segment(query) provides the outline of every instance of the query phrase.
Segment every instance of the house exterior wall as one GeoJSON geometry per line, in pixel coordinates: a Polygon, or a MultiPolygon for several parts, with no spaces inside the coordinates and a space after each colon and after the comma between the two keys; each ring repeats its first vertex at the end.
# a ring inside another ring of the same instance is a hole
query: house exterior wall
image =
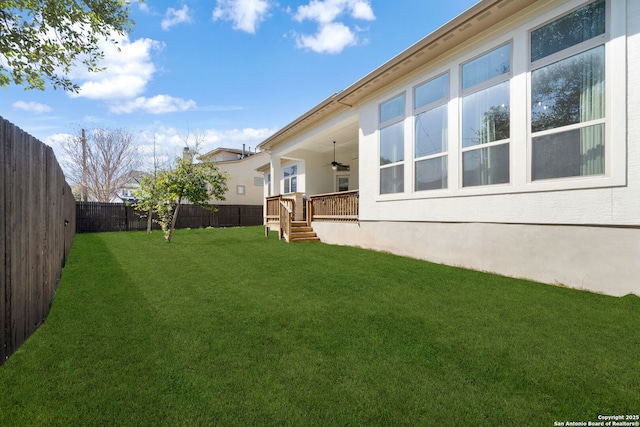
{"type": "MultiPolygon", "coordinates": [[[[333,158],[333,154],[325,154],[309,151],[305,151],[298,153],[301,157],[295,161],[288,161],[283,163],[284,167],[294,164],[298,165],[298,191],[308,195],[313,195],[337,192],[337,177],[349,177],[349,183],[350,189],[358,189],[359,175],[358,161],[351,159],[339,159],[344,164],[350,167],[350,171],[332,171],[331,164],[333,158]]],[[[281,182],[281,191],[284,191],[283,187],[281,182]]]]}
{"type": "MultiPolygon", "coordinates": [[[[607,70],[606,173],[602,176],[570,178],[533,182],[527,169],[531,153],[527,121],[527,84],[530,74],[523,64],[513,60],[511,101],[510,183],[503,185],[463,188],[460,168],[459,129],[449,128],[449,170],[455,173],[449,177],[449,189],[423,192],[412,191],[412,146],[413,124],[411,94],[416,85],[448,69],[454,82],[458,77],[460,64],[506,41],[511,41],[514,51],[528,49],[528,30],[585,3],[581,1],[553,2],[535,7],[448,56],[382,92],[360,106],[360,166],[362,176],[376,179],[360,179],[360,227],[314,222],[314,228],[324,242],[352,244],[438,262],[616,295],[640,292],[640,90],[631,77],[640,75],[640,1],[611,0],[610,39],[607,43],[607,70]],[[381,103],[403,92],[407,94],[405,124],[405,192],[380,196],[379,136],[378,108],[381,103]]],[[[448,108],[449,120],[459,123],[459,103],[453,96],[448,108]]]]}
{"type": "MultiPolygon", "coordinates": [[[[608,102],[607,143],[611,152],[607,152],[608,172],[603,176],[570,178],[532,182],[528,176],[530,152],[526,122],[517,117],[527,118],[526,83],[516,84],[529,78],[525,69],[518,70],[515,60],[511,99],[511,180],[510,184],[462,188],[460,172],[461,155],[458,145],[460,134],[450,125],[449,144],[449,189],[430,191],[412,191],[412,151],[413,119],[411,115],[410,95],[413,87],[447,69],[455,81],[459,64],[508,40],[513,40],[514,50],[527,50],[526,39],[528,30],[584,2],[571,1],[558,8],[558,1],[532,13],[523,15],[518,22],[509,24],[503,32],[496,30],[474,44],[428,69],[383,92],[360,107],[360,123],[362,134],[360,141],[360,165],[362,177],[376,177],[376,179],[360,179],[361,204],[360,209],[361,220],[475,222],[550,224],[583,224],[640,226],[640,198],[632,196],[640,191],[640,179],[636,176],[638,167],[627,170],[628,166],[637,165],[640,153],[638,144],[631,143],[638,138],[629,128],[627,153],[627,123],[624,103],[626,87],[624,60],[625,54],[630,58],[627,64],[629,76],[639,75],[640,71],[632,60],[639,48],[637,34],[626,41],[623,32],[626,26],[633,31],[632,13],[639,6],[630,0],[627,23],[612,25],[615,34],[606,48],[620,60],[612,61],[623,66],[618,69],[607,68],[607,90],[617,94],[608,102]],[[379,142],[378,107],[381,102],[403,92],[407,94],[407,117],[405,121],[405,191],[397,194],[379,195],[379,142]]],[[[457,123],[459,114],[457,99],[452,99],[449,108],[449,120],[457,123]]],[[[625,10],[625,1],[613,0],[615,11],[625,10]]],[[[629,116],[639,115],[629,103],[629,116]]]]}
{"type": "Polygon", "coordinates": [[[225,201],[214,200],[210,203],[222,205],[263,205],[264,199],[262,179],[264,174],[255,170],[268,161],[268,155],[265,153],[257,153],[243,159],[223,162],[216,164],[220,171],[225,172],[230,176],[227,185],[229,190],[225,195],[225,201]],[[240,186],[244,188],[244,194],[239,194],[238,190],[240,186]],[[258,182],[254,181],[258,178],[258,182]]]}
{"type": "Polygon", "coordinates": [[[312,226],[322,242],[329,244],[350,245],[407,256],[432,262],[493,273],[616,296],[622,296],[632,293],[640,295],[640,229],[559,225],[501,224],[489,223],[396,222],[381,221],[356,224],[321,222],[313,222],[312,226]]]}

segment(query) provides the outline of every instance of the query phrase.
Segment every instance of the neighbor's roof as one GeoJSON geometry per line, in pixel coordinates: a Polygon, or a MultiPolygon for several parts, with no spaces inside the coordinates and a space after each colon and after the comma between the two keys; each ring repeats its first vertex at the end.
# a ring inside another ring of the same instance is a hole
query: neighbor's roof
{"type": "Polygon", "coordinates": [[[473,37],[540,0],[482,0],[395,57],[345,89],[332,95],[310,110],[287,125],[258,145],[259,150],[268,150],[282,143],[289,137],[305,130],[322,120],[351,107],[401,77],[414,71],[473,37]]]}
{"type": "MultiPolygon", "coordinates": [[[[234,154],[242,154],[243,150],[241,149],[230,148],[218,147],[198,157],[208,157],[224,152],[226,152],[234,154]]],[[[256,154],[248,151],[248,150],[244,150],[244,155],[251,155],[256,154]]]]}

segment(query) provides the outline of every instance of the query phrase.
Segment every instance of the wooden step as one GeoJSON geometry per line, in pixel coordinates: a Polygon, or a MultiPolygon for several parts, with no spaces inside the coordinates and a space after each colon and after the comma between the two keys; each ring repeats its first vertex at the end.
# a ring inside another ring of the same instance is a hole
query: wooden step
{"type": "Polygon", "coordinates": [[[308,238],[317,237],[316,233],[312,231],[301,232],[295,231],[292,230],[291,234],[292,238],[308,238]]]}
{"type": "Polygon", "coordinates": [[[310,226],[304,221],[293,221],[291,224],[291,235],[290,242],[307,242],[320,241],[316,234],[310,226]]]}
{"type": "Polygon", "coordinates": [[[313,242],[320,242],[320,238],[316,237],[300,237],[292,236],[291,240],[290,238],[290,243],[313,242]]]}

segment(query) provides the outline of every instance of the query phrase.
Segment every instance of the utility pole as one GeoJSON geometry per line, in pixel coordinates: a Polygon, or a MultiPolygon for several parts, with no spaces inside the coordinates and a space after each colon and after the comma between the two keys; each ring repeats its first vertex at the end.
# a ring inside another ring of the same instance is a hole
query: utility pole
{"type": "Polygon", "coordinates": [[[87,173],[87,143],[84,128],[81,131],[82,155],[82,200],[86,202],[88,199],[87,173]]]}

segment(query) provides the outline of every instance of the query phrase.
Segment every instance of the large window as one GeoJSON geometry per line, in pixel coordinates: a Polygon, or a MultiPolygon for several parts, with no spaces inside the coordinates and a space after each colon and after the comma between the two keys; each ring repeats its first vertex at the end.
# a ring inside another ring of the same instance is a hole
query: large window
{"type": "Polygon", "coordinates": [[[470,41],[470,51],[448,62],[434,61],[435,70],[426,76],[418,76],[378,101],[378,124],[380,195],[407,198],[434,198],[465,195],[564,190],[618,185],[624,181],[625,149],[627,70],[623,27],[628,18],[624,12],[624,3],[611,0],[572,0],[565,2],[549,2],[527,15],[533,21],[513,20],[509,33],[496,31],[493,41],[470,41]]]}
{"type": "Polygon", "coordinates": [[[462,80],[461,84],[462,94],[462,121],[461,125],[463,182],[464,187],[509,183],[509,162],[510,112],[509,104],[510,98],[511,53],[511,44],[508,43],[462,65],[462,80]]]}
{"type": "Polygon", "coordinates": [[[414,153],[415,161],[415,191],[439,189],[448,188],[448,125],[447,102],[449,98],[449,74],[446,73],[420,85],[414,89],[415,135],[414,153]]]}
{"type": "Polygon", "coordinates": [[[598,0],[531,32],[531,102],[532,163],[531,172],[532,180],[605,174],[605,48],[604,44],[606,1],[598,0]]]}
{"type": "Polygon", "coordinates": [[[380,194],[400,193],[404,191],[404,134],[405,100],[406,96],[404,93],[394,98],[385,102],[380,105],[380,141],[379,145],[380,159],[380,194]]]}
{"type": "Polygon", "coordinates": [[[284,194],[297,192],[297,165],[292,165],[284,168],[284,194]]]}

